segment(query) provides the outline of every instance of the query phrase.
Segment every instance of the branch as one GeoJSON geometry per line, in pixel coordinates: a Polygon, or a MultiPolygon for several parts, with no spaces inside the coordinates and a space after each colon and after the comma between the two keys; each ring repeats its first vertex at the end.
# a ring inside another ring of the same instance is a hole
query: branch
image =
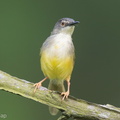
{"type": "Polygon", "coordinates": [[[0,71],[0,89],[11,92],[15,94],[18,94],[24,97],[29,98],[31,99],[47,105],[50,106],[58,108],[63,114],[57,119],[60,120],[66,120],[70,118],[71,117],[75,120],[120,120],[120,108],[117,108],[111,105],[102,105],[88,102],[84,100],[78,99],[71,96],[69,96],[69,99],[63,101],[62,102],[60,93],[51,91],[44,87],[40,87],[34,94],[33,90],[34,91],[33,83],[29,82],[25,80],[14,77],[4,72],[0,71]]]}

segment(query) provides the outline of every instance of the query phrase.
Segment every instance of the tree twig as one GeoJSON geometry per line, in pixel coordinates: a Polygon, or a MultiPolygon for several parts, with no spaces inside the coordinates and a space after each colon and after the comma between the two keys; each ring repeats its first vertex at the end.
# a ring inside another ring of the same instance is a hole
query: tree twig
{"type": "Polygon", "coordinates": [[[40,87],[34,94],[34,90],[33,83],[29,82],[25,80],[14,77],[2,71],[0,71],[0,89],[7,90],[5,91],[11,92],[15,94],[18,94],[24,97],[29,98],[31,99],[47,105],[50,106],[58,108],[63,114],[62,116],[57,119],[60,120],[66,120],[71,117],[75,120],[120,120],[120,108],[115,107],[111,105],[102,105],[89,102],[88,102],[84,100],[78,99],[71,96],[66,100],[62,101],[60,93],[51,91],[44,87],[40,87]]]}

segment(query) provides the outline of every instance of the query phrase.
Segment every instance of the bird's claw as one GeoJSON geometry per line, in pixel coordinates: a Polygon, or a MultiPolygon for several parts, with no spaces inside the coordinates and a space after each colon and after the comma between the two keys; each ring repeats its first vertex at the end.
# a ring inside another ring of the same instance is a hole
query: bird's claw
{"type": "Polygon", "coordinates": [[[67,99],[69,95],[69,91],[65,92],[62,92],[61,95],[63,96],[62,100],[67,99]]]}
{"type": "Polygon", "coordinates": [[[35,83],[33,86],[35,87],[34,92],[36,92],[36,90],[40,88],[42,86],[41,82],[37,82],[39,83],[35,83]]]}

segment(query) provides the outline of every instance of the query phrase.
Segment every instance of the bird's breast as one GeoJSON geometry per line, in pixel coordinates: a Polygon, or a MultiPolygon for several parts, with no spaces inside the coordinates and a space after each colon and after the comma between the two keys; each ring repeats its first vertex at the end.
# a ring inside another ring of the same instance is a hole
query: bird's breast
{"type": "Polygon", "coordinates": [[[42,49],[41,56],[41,66],[43,73],[51,79],[60,79],[62,80],[66,78],[70,75],[71,75],[72,69],[73,69],[74,61],[74,48],[71,37],[68,37],[68,36],[64,38],[63,36],[57,36],[56,38],[52,39],[54,41],[46,41],[50,43],[48,44],[49,43],[44,44],[44,47],[47,46],[46,48],[42,49]]]}
{"type": "Polygon", "coordinates": [[[43,48],[42,52],[47,52],[45,53],[51,56],[56,56],[60,58],[64,58],[64,57],[73,55],[74,53],[74,47],[71,36],[62,34],[58,34],[58,35],[53,36],[55,37],[51,37],[47,40],[45,42],[42,47],[43,48]]]}

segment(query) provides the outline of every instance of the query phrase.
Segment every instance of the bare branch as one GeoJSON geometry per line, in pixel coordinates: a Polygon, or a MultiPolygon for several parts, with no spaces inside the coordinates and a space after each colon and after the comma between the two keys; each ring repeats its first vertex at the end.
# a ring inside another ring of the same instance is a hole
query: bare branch
{"type": "Polygon", "coordinates": [[[120,108],[115,107],[111,105],[102,105],[88,102],[84,100],[78,99],[71,96],[70,95],[69,99],[63,101],[61,97],[60,93],[51,91],[44,87],[40,87],[34,94],[34,90],[33,83],[29,82],[25,80],[14,77],[2,71],[0,71],[0,89],[7,90],[5,91],[11,92],[15,94],[18,94],[24,97],[29,98],[31,99],[47,105],[50,106],[58,108],[58,109],[64,114],[57,119],[60,120],[66,120],[71,117],[75,120],[120,120],[120,108]]]}

